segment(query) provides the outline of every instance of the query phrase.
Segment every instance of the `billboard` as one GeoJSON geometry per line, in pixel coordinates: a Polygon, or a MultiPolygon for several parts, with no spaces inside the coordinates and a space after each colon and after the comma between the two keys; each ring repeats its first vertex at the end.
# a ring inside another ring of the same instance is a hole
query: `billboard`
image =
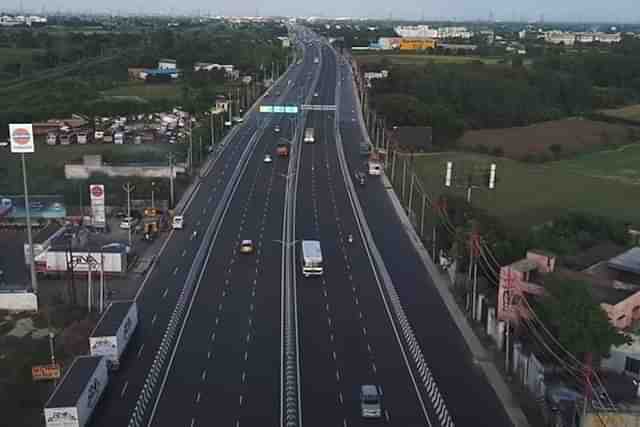
{"type": "Polygon", "coordinates": [[[32,377],[34,381],[47,380],[56,379],[60,378],[61,374],[60,364],[49,364],[47,365],[36,365],[32,367],[32,377]]]}
{"type": "MultiPolygon", "coordinates": [[[[29,195],[30,215],[32,219],[58,219],[66,217],[66,210],[63,196],[59,195],[33,196],[29,195]]],[[[19,219],[26,218],[26,213],[24,195],[0,195],[0,219],[19,219]]]]}
{"type": "Polygon", "coordinates": [[[11,148],[11,153],[34,153],[34,140],[32,124],[9,124],[9,128],[11,148]]]}
{"type": "Polygon", "coordinates": [[[93,225],[103,227],[106,225],[105,198],[104,185],[90,185],[89,187],[93,220],[93,225]]]}
{"type": "Polygon", "coordinates": [[[433,39],[411,38],[402,38],[400,42],[400,51],[407,50],[421,50],[432,49],[436,47],[436,43],[433,39]]]}

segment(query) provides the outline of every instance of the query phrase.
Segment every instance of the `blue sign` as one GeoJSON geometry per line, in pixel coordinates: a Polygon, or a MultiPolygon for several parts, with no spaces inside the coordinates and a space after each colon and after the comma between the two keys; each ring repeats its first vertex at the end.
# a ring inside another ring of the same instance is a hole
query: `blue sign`
{"type": "MultiPolygon", "coordinates": [[[[62,218],[66,217],[66,210],[63,196],[54,195],[50,196],[37,196],[29,195],[30,217],[37,219],[43,218],[47,219],[62,218]]],[[[9,218],[14,219],[27,217],[23,195],[0,195],[0,219],[9,218]]]]}

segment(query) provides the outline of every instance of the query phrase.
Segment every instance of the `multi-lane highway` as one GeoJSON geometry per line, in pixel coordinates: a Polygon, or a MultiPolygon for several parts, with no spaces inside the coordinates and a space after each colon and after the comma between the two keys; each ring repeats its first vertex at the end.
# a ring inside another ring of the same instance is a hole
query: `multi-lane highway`
{"type": "Polygon", "coordinates": [[[285,425],[284,395],[296,402],[298,426],[357,426],[366,424],[360,415],[359,387],[363,384],[378,384],[384,392],[383,426],[452,426],[442,415],[445,405],[455,426],[510,425],[491,387],[475,369],[460,336],[387,199],[382,183],[373,179],[355,192],[349,177],[362,166],[357,146],[364,139],[348,69],[328,46],[318,41],[305,44],[303,63],[293,66],[264,100],[264,104],[292,104],[337,105],[338,111],[311,111],[297,119],[249,111],[242,126],[232,134],[185,209],[185,229],[173,232],[139,293],[140,325],[120,370],[113,377],[92,422],[93,426],[267,426],[285,425]],[[418,376],[425,369],[408,353],[417,351],[400,331],[402,324],[394,310],[379,260],[372,256],[371,244],[376,244],[409,317],[435,381],[427,386],[418,376]],[[300,240],[321,241],[325,275],[306,279],[300,272],[300,240]],[[283,379],[284,355],[296,354],[296,397],[282,391],[291,378],[283,379]],[[284,337],[289,322],[287,313],[294,313],[295,351],[289,354],[284,337]],[[283,138],[293,140],[290,159],[275,156],[275,145],[283,138]],[[250,255],[238,252],[243,239],[252,239],[255,249],[250,255]],[[363,213],[357,209],[353,197],[358,197],[374,239],[366,237],[363,213]],[[302,143],[304,128],[314,128],[315,143],[302,143]],[[273,162],[264,162],[265,153],[273,156],[273,162]],[[186,300],[182,290],[191,285],[186,300]],[[185,312],[176,321],[178,307],[185,312]],[[434,400],[433,387],[441,391],[434,400]],[[166,340],[170,331],[176,339],[166,340]],[[292,289],[294,298],[285,299],[292,289]]]}
{"type": "MultiPolygon", "coordinates": [[[[439,295],[428,272],[414,249],[410,239],[396,215],[380,178],[369,177],[365,187],[357,187],[358,196],[374,239],[408,316],[414,328],[422,350],[455,425],[459,427],[484,425],[497,426],[508,426],[512,425],[494,391],[479,369],[474,365],[468,348],[439,295]]],[[[359,143],[365,139],[360,122],[360,116],[352,82],[351,67],[345,61],[340,66],[343,79],[340,110],[340,129],[351,171],[363,170],[363,160],[359,152],[359,143]]]]}
{"type": "MultiPolygon", "coordinates": [[[[192,379],[176,369],[204,366],[197,356],[211,357],[210,364],[221,368],[204,375],[209,384],[224,383],[218,372],[231,374],[231,367],[237,372],[236,385],[230,378],[227,385],[240,387],[252,380],[252,390],[267,386],[272,391],[248,402],[248,406],[260,404],[270,410],[262,410],[261,415],[268,416],[277,400],[277,388],[273,391],[270,377],[264,380],[251,377],[255,372],[239,363],[253,345],[272,345],[264,336],[280,336],[278,331],[251,328],[249,312],[256,310],[256,316],[277,315],[276,328],[279,324],[279,278],[274,281],[275,289],[266,286],[258,288],[258,281],[252,280],[263,274],[262,268],[279,270],[279,260],[261,262],[265,254],[277,253],[266,235],[261,237],[260,229],[275,230],[273,236],[279,236],[278,210],[282,210],[280,173],[287,169],[275,155],[273,164],[263,164],[263,153],[270,152],[280,135],[291,139],[291,121],[278,117],[282,129],[278,136],[274,134],[266,118],[252,111],[246,114],[243,125],[227,138],[226,146],[201,182],[197,191],[184,210],[185,229],[172,232],[161,252],[154,268],[145,280],[137,298],[140,311],[140,326],[126,354],[121,370],[112,376],[106,393],[92,418],[93,426],[123,426],[128,424],[165,333],[198,251],[203,244],[201,239],[211,222],[225,191],[234,190],[221,233],[198,282],[199,287],[186,328],[177,347],[180,351],[172,361],[168,376],[179,380],[165,383],[166,393],[181,395],[180,405],[197,400],[192,379]],[[257,254],[243,259],[236,258],[238,235],[253,239],[257,246],[257,254]],[[241,352],[236,361],[230,353],[210,354],[198,350],[213,346],[241,352]],[[232,182],[243,155],[251,154],[238,183],[232,182]],[[186,366],[182,367],[183,352],[194,352],[186,366]],[[198,331],[208,332],[206,339],[184,334],[198,331]],[[211,331],[218,317],[218,346],[211,331]],[[244,324],[242,329],[235,330],[237,319],[242,313],[244,324]],[[234,340],[238,345],[224,345],[234,340]],[[276,295],[275,301],[268,295],[276,295]],[[268,309],[257,310],[266,305],[268,309]]],[[[312,68],[312,51],[307,51],[304,63],[293,67],[269,93],[263,103],[294,102],[302,94],[312,68]]],[[[198,413],[172,410],[172,418],[164,420],[169,425],[189,423],[198,413]],[[181,413],[185,417],[176,421],[181,413]]],[[[201,393],[203,407],[211,406],[210,393],[201,393]]],[[[262,362],[276,363],[280,355],[278,351],[262,362]]],[[[250,363],[260,363],[259,352],[255,351],[250,363]]],[[[228,411],[235,417],[242,413],[229,406],[228,411]]],[[[238,405],[242,392],[239,388],[234,397],[238,405]]],[[[277,379],[279,374],[271,365],[269,369],[277,379]]],[[[164,415],[152,418],[162,424],[164,415]]],[[[166,399],[165,393],[156,393],[159,399],[166,399]]],[[[223,399],[214,404],[219,408],[223,399]]],[[[254,327],[259,322],[251,320],[254,327]]]]}
{"type": "MultiPolygon", "coordinates": [[[[302,274],[297,274],[297,286],[300,344],[302,416],[303,425],[312,426],[336,425],[343,426],[365,425],[360,415],[360,386],[365,383],[382,385],[385,406],[384,421],[390,425],[414,426],[429,425],[419,396],[415,389],[402,352],[386,312],[370,262],[361,240],[357,238],[350,244],[347,239],[348,234],[357,235],[357,228],[338,161],[335,130],[335,113],[316,111],[309,116],[306,127],[313,127],[316,133],[316,143],[303,145],[297,192],[296,228],[296,240],[316,239],[321,241],[325,274],[317,278],[303,278],[302,274]]],[[[336,77],[336,57],[326,46],[323,50],[322,73],[313,104],[335,105],[336,77]]]]}

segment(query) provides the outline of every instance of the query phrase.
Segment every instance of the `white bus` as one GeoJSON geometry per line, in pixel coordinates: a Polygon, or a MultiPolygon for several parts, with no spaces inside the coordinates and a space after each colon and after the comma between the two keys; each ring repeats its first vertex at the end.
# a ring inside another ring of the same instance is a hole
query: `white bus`
{"type": "Polygon", "coordinates": [[[320,242],[315,240],[302,240],[302,271],[304,276],[307,277],[314,275],[323,275],[323,262],[320,242]]]}
{"type": "Polygon", "coordinates": [[[314,133],[314,129],[312,128],[307,128],[305,129],[304,138],[304,142],[308,143],[312,143],[315,142],[314,133]]]}

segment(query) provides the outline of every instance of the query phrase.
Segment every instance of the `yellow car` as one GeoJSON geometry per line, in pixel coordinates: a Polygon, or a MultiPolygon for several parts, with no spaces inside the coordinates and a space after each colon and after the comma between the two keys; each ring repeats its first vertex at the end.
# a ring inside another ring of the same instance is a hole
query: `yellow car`
{"type": "Polygon", "coordinates": [[[239,251],[241,252],[239,253],[249,254],[254,252],[254,245],[252,241],[253,240],[242,240],[239,251]]]}

